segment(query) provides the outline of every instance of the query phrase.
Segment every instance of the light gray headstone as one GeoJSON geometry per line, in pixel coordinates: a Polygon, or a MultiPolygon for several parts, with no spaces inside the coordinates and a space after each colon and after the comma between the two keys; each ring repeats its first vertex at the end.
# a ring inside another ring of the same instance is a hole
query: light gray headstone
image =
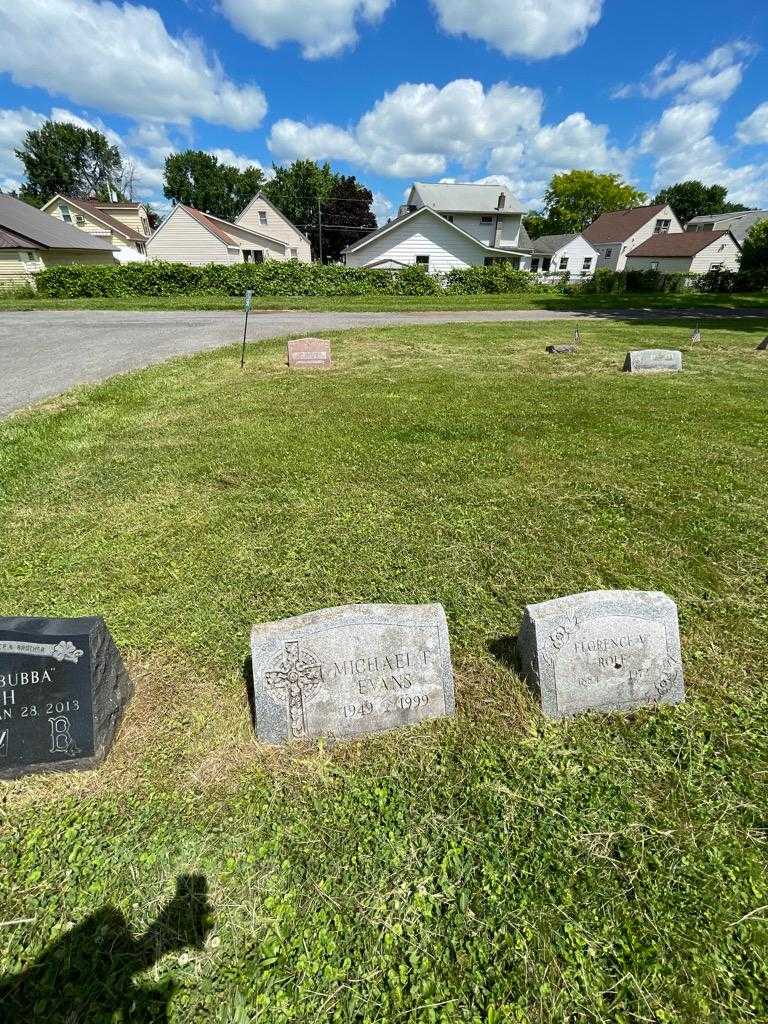
{"type": "Polygon", "coordinates": [[[651,349],[631,351],[627,354],[623,368],[624,372],[639,373],[668,372],[678,372],[682,370],[682,353],[678,350],[651,349]]]}
{"type": "Polygon", "coordinates": [[[329,340],[308,337],[294,340],[288,342],[288,363],[290,368],[309,369],[319,369],[330,368],[332,364],[331,353],[331,344],[329,340]]]}
{"type": "Polygon", "coordinates": [[[685,698],[677,608],[674,602],[663,593],[635,591],[595,591],[528,606],[525,610],[518,640],[518,651],[523,675],[540,690],[542,712],[549,717],[562,718],[588,711],[627,711],[648,705],[677,704],[685,698]]]}
{"type": "Polygon", "coordinates": [[[441,605],[367,605],[342,606],[253,627],[251,638],[255,724],[258,737],[265,742],[278,744],[320,737],[343,739],[381,732],[452,714],[456,708],[446,615],[441,605]]]}

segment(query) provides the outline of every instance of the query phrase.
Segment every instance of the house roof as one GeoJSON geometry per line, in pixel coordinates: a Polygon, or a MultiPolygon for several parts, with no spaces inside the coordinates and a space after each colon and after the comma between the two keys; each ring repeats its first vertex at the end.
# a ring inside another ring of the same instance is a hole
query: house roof
{"type": "Polygon", "coordinates": [[[73,250],[81,249],[86,250],[115,251],[110,241],[99,238],[63,222],[20,200],[8,195],[0,194],[0,228],[25,237],[45,248],[57,248],[73,250]]]}
{"type": "Polygon", "coordinates": [[[533,252],[546,255],[552,255],[579,236],[577,232],[572,234],[548,235],[542,236],[532,241],[533,252]]]}
{"type": "Polygon", "coordinates": [[[518,254],[528,251],[520,247],[511,248],[493,247],[487,245],[455,224],[447,220],[439,213],[427,205],[414,211],[404,213],[394,218],[370,234],[348,246],[342,251],[345,253],[355,251],[371,242],[380,236],[390,231],[397,226],[409,220],[428,214],[438,219],[441,224],[455,231],[465,238],[470,240],[483,250],[495,254],[518,254]]]}
{"type": "Polygon", "coordinates": [[[698,231],[662,234],[655,234],[630,252],[627,257],[658,257],[662,258],[683,257],[693,257],[717,240],[726,236],[732,237],[728,229],[718,231],[698,231]]]}
{"type": "Polygon", "coordinates": [[[693,218],[686,224],[686,229],[690,231],[690,225],[697,225],[705,223],[710,223],[717,226],[717,229],[729,229],[737,240],[741,244],[750,230],[756,223],[768,219],[768,210],[753,210],[734,213],[725,213],[709,215],[701,215],[693,218]]]}
{"type": "Polygon", "coordinates": [[[26,238],[15,233],[0,227],[0,249],[39,249],[38,244],[26,238]]]}
{"type": "Polygon", "coordinates": [[[218,224],[227,222],[218,222],[214,218],[193,207],[182,204],[178,204],[178,208],[182,209],[190,216],[226,245],[229,247],[239,247],[237,242],[228,235],[218,224]]]}
{"type": "MultiPolygon", "coordinates": [[[[130,228],[109,214],[109,209],[119,209],[138,208],[138,205],[132,206],[121,204],[106,204],[93,200],[74,199],[66,196],[56,196],[66,203],[82,210],[115,232],[132,241],[145,242],[147,237],[130,228]]],[[[52,200],[45,208],[51,204],[52,200]]]]}
{"type": "Polygon", "coordinates": [[[514,195],[506,188],[497,184],[447,183],[422,183],[416,182],[413,187],[424,205],[440,212],[461,212],[491,214],[500,212],[509,213],[525,213],[525,209],[514,195]],[[499,198],[503,194],[505,198],[504,211],[499,211],[499,198]]]}
{"type": "Polygon", "coordinates": [[[668,204],[657,204],[649,206],[638,207],[601,215],[598,219],[582,232],[583,237],[591,243],[625,242],[650,220],[655,217],[665,209],[668,204]]]}

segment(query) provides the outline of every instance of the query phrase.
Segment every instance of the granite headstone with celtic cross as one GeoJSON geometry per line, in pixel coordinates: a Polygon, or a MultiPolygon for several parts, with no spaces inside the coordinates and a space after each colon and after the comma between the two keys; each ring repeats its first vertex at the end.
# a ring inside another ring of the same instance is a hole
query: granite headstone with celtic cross
{"type": "Polygon", "coordinates": [[[523,675],[539,690],[543,713],[549,717],[561,718],[587,711],[627,711],[650,705],[679,703],[685,697],[677,608],[674,602],[663,593],[634,591],[595,591],[536,604],[526,607],[518,638],[518,654],[523,675]]]}
{"type": "Polygon", "coordinates": [[[255,725],[259,739],[278,744],[320,737],[341,739],[385,731],[454,713],[454,693],[447,624],[443,608],[438,605],[352,605],[313,612],[302,616],[254,626],[251,639],[255,725]]]}
{"type": "Polygon", "coordinates": [[[1,617],[0,622],[0,778],[14,778],[33,773],[91,768],[102,762],[109,751],[125,707],[133,692],[125,667],[103,619],[96,617],[67,619],[20,617],[1,617]]]}

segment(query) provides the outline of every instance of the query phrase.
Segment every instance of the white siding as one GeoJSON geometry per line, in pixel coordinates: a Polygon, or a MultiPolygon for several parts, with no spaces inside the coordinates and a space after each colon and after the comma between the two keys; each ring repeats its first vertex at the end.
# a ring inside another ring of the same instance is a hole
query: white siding
{"type": "Polygon", "coordinates": [[[270,205],[262,196],[258,195],[235,221],[238,225],[256,232],[263,232],[267,235],[285,243],[288,251],[285,256],[280,258],[291,259],[291,249],[297,249],[297,258],[303,262],[311,262],[311,248],[308,242],[288,219],[270,205]],[[262,222],[262,213],[266,218],[266,224],[262,222]]]}
{"type": "Polygon", "coordinates": [[[683,229],[671,208],[667,206],[659,213],[654,215],[628,239],[623,242],[599,243],[593,243],[600,253],[599,267],[607,267],[619,271],[625,269],[628,254],[645,241],[652,237],[655,232],[656,221],[660,219],[669,219],[671,223],[668,233],[681,233],[683,229]],[[611,257],[606,259],[604,254],[608,249],[612,250],[611,257]]]}
{"type": "Polygon", "coordinates": [[[626,264],[626,270],[640,270],[651,269],[653,264],[658,264],[658,270],[663,273],[682,273],[687,272],[701,274],[708,272],[713,265],[722,264],[724,269],[735,271],[739,268],[740,251],[738,246],[730,237],[725,236],[716,240],[694,257],[630,257],[626,264]]]}
{"type": "Polygon", "coordinates": [[[522,220],[522,214],[510,214],[498,216],[498,227],[496,214],[464,213],[448,214],[455,225],[485,245],[515,247],[519,242],[520,227],[522,220]],[[483,216],[491,216],[491,223],[485,223],[481,221],[483,216]]]}
{"type": "Polygon", "coordinates": [[[229,224],[221,224],[222,230],[238,244],[240,250],[261,250],[264,254],[264,259],[273,259],[283,261],[291,257],[286,255],[286,245],[281,241],[273,241],[263,236],[248,232],[241,227],[239,231],[236,226],[229,224]]]}
{"type": "Polygon", "coordinates": [[[460,235],[445,221],[429,214],[423,214],[395,227],[354,252],[347,254],[346,262],[350,266],[361,267],[386,259],[391,259],[403,264],[416,264],[416,256],[430,256],[429,270],[434,273],[448,271],[452,269],[483,264],[486,255],[481,246],[460,235]]]}
{"type": "MultiPolygon", "coordinates": [[[[598,252],[588,241],[581,236],[577,237],[557,251],[551,258],[551,264],[548,275],[568,272],[572,278],[591,277],[598,263],[598,252]],[[560,263],[562,258],[568,258],[568,267],[561,271],[560,263]],[[590,269],[584,271],[584,260],[591,257],[590,269]]],[[[543,257],[539,255],[539,272],[541,272],[543,257]]],[[[537,258],[535,252],[533,258],[537,258]]]]}
{"type": "Polygon", "coordinates": [[[185,263],[192,266],[202,266],[208,263],[231,264],[241,260],[239,250],[230,252],[225,244],[212,234],[178,205],[146,244],[146,254],[151,259],[185,263]]]}

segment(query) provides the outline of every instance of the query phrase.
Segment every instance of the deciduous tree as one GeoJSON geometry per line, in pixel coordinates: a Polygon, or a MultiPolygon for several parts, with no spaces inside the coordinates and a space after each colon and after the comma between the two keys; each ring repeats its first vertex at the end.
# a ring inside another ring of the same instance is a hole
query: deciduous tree
{"type": "Polygon", "coordinates": [[[708,186],[697,180],[687,180],[670,186],[659,192],[655,198],[654,203],[665,203],[671,206],[677,217],[683,225],[696,216],[722,213],[737,212],[748,208],[736,204],[728,203],[726,199],[728,191],[726,186],[716,184],[708,186]]]}
{"type": "Polygon", "coordinates": [[[22,147],[14,151],[24,165],[26,178],[19,194],[22,199],[39,206],[58,193],[81,199],[92,197],[109,202],[111,190],[115,190],[120,198],[124,198],[120,190],[123,172],[122,160],[117,146],[111,144],[102,132],[63,122],[46,121],[40,128],[27,131],[22,147]]]}
{"type": "Polygon", "coordinates": [[[261,188],[264,180],[262,170],[254,166],[241,170],[236,167],[219,162],[216,156],[201,150],[188,150],[172,154],[165,159],[165,176],[164,194],[168,198],[232,222],[261,188]]]}
{"type": "Polygon", "coordinates": [[[544,208],[541,213],[529,215],[526,219],[526,229],[538,231],[533,237],[543,234],[560,234],[581,232],[602,214],[641,205],[646,201],[647,195],[625,181],[617,174],[601,174],[587,170],[573,170],[553,176],[544,197],[544,208]]]}

